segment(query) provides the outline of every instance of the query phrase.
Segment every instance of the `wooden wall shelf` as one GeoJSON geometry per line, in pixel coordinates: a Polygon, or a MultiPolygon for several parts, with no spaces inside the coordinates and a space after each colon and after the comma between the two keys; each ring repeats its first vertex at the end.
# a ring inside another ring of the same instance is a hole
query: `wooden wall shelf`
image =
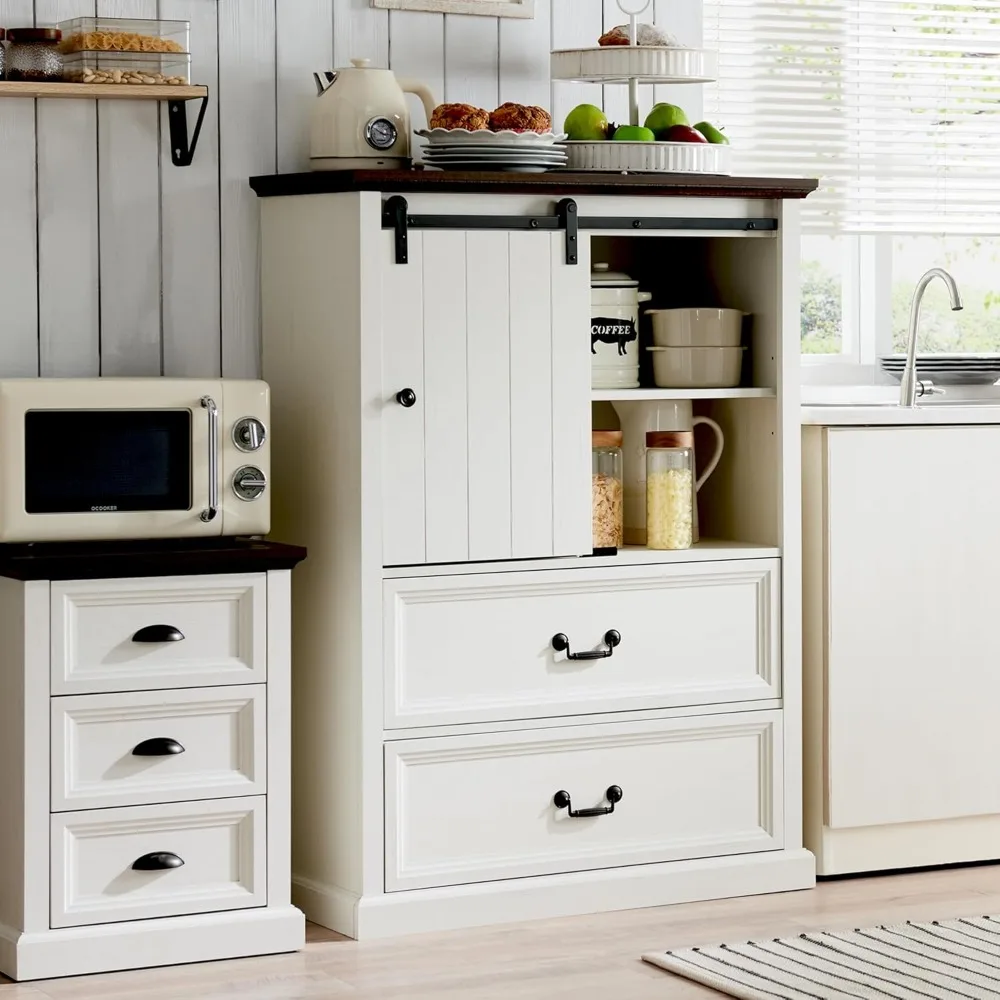
{"type": "Polygon", "coordinates": [[[208,97],[209,91],[207,86],[97,84],[61,82],[40,83],[13,81],[0,81],[0,97],[49,98],[92,98],[137,100],[135,99],[182,101],[208,97]]]}
{"type": "Polygon", "coordinates": [[[0,98],[146,100],[167,102],[172,162],[177,166],[189,166],[193,159],[209,99],[209,87],[196,85],[139,85],[93,84],[62,82],[40,83],[13,81],[0,81],[0,98]],[[202,100],[193,133],[189,138],[187,121],[186,102],[192,100],[202,100]]]}

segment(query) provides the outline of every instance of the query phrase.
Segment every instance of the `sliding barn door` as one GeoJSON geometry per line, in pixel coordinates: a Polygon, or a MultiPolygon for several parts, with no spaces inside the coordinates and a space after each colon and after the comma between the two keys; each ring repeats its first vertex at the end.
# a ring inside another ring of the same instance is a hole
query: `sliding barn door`
{"type": "Polygon", "coordinates": [[[581,239],[579,264],[567,266],[563,232],[410,230],[408,264],[395,264],[392,232],[384,233],[382,285],[385,321],[382,333],[383,564],[398,565],[534,558],[590,553],[590,460],[589,244],[581,239]]]}

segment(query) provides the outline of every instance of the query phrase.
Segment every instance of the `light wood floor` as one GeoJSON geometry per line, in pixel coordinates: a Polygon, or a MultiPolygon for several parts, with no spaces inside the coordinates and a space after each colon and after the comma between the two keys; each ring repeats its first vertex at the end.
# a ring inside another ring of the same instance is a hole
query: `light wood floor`
{"type": "Polygon", "coordinates": [[[589,916],[357,944],[312,926],[306,950],[300,954],[14,985],[0,982],[0,1000],[304,1000],[324,998],[435,1000],[686,1000],[718,998],[718,994],[680,981],[639,961],[642,952],[820,929],[834,929],[909,919],[919,920],[1000,913],[1000,866],[822,884],[814,891],[589,916]]]}

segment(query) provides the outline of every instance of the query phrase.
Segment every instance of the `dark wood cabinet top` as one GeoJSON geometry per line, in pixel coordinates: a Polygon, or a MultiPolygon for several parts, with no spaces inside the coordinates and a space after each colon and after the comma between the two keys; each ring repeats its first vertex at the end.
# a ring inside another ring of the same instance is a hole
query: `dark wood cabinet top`
{"type": "Polygon", "coordinates": [[[241,573],[291,569],[306,557],[306,550],[298,546],[263,540],[228,538],[197,541],[191,540],[14,544],[0,545],[0,576],[23,581],[93,579],[241,573]]]}
{"type": "Polygon", "coordinates": [[[461,172],[413,169],[409,170],[361,170],[325,171],[252,177],[249,184],[260,197],[290,196],[355,191],[376,191],[388,193],[428,192],[457,193],[583,195],[639,195],[665,197],[697,197],[775,199],[802,199],[818,187],[817,179],[735,177],[701,174],[624,174],[593,172],[555,172],[528,174],[475,171],[461,172]]]}

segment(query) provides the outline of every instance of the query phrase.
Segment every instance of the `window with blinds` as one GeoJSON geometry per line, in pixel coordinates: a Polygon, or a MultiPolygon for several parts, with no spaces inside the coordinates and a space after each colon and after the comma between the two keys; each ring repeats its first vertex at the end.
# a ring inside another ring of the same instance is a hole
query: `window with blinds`
{"type": "Polygon", "coordinates": [[[820,234],[849,233],[1000,234],[1000,0],[959,3],[904,2],[900,0],[704,0],[705,46],[720,51],[719,83],[705,87],[706,117],[724,128],[733,145],[738,173],[819,176],[823,187],[804,204],[804,231],[820,234]]]}

